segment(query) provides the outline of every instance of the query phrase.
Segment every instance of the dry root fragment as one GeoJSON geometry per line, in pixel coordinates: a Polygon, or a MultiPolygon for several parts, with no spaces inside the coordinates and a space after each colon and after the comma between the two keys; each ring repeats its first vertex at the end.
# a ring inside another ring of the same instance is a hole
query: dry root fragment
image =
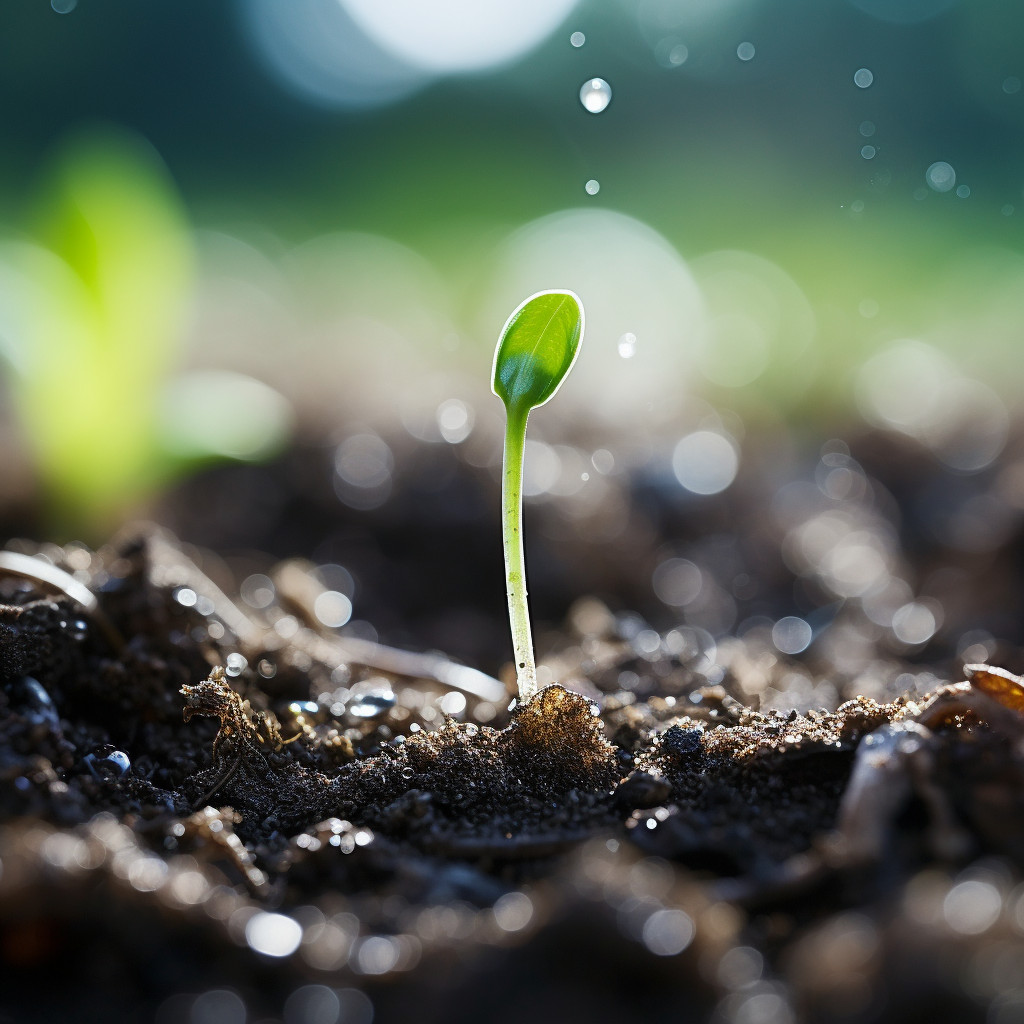
{"type": "Polygon", "coordinates": [[[1024,678],[1016,676],[1004,669],[983,664],[964,665],[964,671],[972,686],[998,701],[1007,708],[1024,714],[1024,678]]]}
{"type": "Polygon", "coordinates": [[[227,685],[223,668],[216,667],[208,679],[194,686],[184,685],[181,692],[187,701],[182,714],[187,723],[195,714],[218,718],[221,724],[213,744],[213,766],[206,774],[214,780],[195,803],[197,808],[202,806],[228,783],[244,762],[256,762],[267,775],[272,770],[266,759],[266,752],[280,750],[283,743],[276,718],[269,712],[254,712],[249,704],[227,685]]]}

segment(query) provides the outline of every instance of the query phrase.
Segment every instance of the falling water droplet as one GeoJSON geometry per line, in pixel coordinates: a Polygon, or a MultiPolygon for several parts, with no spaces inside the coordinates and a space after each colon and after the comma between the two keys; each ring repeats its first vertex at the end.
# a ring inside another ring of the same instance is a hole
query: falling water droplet
{"type": "Polygon", "coordinates": [[[586,81],[580,89],[580,102],[587,111],[594,114],[602,113],[608,106],[611,101],[612,93],[610,85],[604,80],[600,78],[593,78],[586,81]]]}
{"type": "Polygon", "coordinates": [[[635,355],[637,340],[636,335],[630,332],[622,334],[618,341],[617,348],[619,356],[624,359],[630,359],[635,355]]]}
{"type": "Polygon", "coordinates": [[[581,47],[585,44],[586,38],[584,32],[576,31],[570,35],[570,42],[573,47],[577,48],[581,47]]]}
{"type": "Polygon", "coordinates": [[[590,195],[596,195],[600,189],[600,183],[595,179],[589,179],[585,185],[585,191],[590,195]]]}

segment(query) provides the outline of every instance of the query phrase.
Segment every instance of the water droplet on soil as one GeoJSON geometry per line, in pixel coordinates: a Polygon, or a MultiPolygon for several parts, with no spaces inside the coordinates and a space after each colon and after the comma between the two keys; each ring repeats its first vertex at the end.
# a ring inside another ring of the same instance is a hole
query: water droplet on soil
{"type": "Polygon", "coordinates": [[[390,688],[379,687],[379,688],[364,690],[360,692],[354,691],[347,709],[350,716],[363,719],[372,719],[386,714],[396,704],[396,697],[390,688]]]}

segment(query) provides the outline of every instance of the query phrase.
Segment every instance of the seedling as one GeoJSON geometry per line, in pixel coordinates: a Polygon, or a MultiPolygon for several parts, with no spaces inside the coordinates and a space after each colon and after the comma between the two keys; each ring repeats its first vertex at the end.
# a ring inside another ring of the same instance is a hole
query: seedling
{"type": "Polygon", "coordinates": [[[569,372],[577,356],[584,332],[584,312],[578,297],[569,290],[549,290],[532,295],[515,310],[504,325],[495,352],[491,388],[506,406],[506,423],[502,491],[502,524],[508,606],[520,697],[524,702],[538,690],[529,616],[522,537],[522,479],[527,420],[531,410],[546,403],[554,395],[569,372]]]}
{"type": "Polygon", "coordinates": [[[284,399],[256,381],[226,372],[177,374],[185,314],[192,301],[194,257],[192,235],[170,177],[148,142],[118,129],[93,129],[73,135],[60,149],[41,190],[28,239],[15,242],[0,238],[0,371],[5,377],[55,530],[66,535],[106,536],[115,523],[167,482],[199,464],[221,457],[252,459],[271,453],[285,440],[289,414],[284,399]]]}

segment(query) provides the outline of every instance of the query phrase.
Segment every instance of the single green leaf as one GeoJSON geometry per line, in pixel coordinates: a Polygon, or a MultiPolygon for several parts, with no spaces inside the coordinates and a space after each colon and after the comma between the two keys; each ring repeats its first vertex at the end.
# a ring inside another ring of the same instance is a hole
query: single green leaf
{"type": "Polygon", "coordinates": [[[494,357],[492,389],[508,408],[524,413],[547,402],[555,393],[569,372],[578,353],[584,327],[584,316],[581,303],[573,292],[565,290],[551,290],[537,293],[526,300],[513,312],[502,330],[494,357]]]}

